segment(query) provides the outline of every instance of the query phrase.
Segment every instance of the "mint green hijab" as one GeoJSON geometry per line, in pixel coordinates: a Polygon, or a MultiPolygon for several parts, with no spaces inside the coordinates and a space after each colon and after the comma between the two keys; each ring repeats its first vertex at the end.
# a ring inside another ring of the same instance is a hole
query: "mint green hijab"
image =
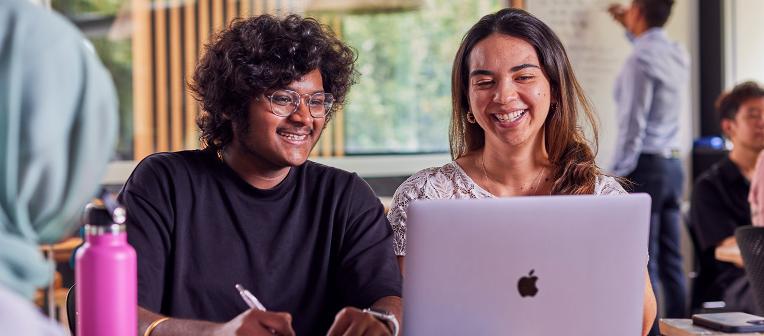
{"type": "Polygon", "coordinates": [[[78,30],[62,17],[22,0],[0,0],[0,285],[30,299],[36,288],[46,285],[50,278],[52,269],[39,251],[38,244],[56,242],[72,231],[78,222],[77,217],[86,201],[94,195],[113,149],[117,130],[117,105],[115,91],[110,76],[78,30]]]}

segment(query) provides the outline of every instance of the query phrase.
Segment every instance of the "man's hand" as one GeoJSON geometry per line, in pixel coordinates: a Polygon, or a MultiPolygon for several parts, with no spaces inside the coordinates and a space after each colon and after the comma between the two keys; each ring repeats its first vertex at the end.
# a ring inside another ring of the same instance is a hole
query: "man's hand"
{"type": "Polygon", "coordinates": [[[729,236],[731,237],[726,238],[720,243],[719,243],[715,249],[715,258],[719,261],[731,263],[740,268],[744,268],[744,264],[739,247],[734,236],[729,236]]]}
{"type": "Polygon", "coordinates": [[[371,315],[353,307],[346,307],[339,311],[335,317],[335,321],[329,330],[327,336],[361,335],[378,336],[386,336],[391,335],[391,329],[383,322],[371,315]]]}
{"type": "Polygon", "coordinates": [[[270,336],[274,335],[289,336],[294,336],[295,333],[292,327],[292,318],[289,313],[285,313],[261,311],[257,309],[249,309],[228,322],[219,326],[213,331],[212,335],[217,336],[270,336]]]}
{"type": "MultiPolygon", "coordinates": [[[[295,332],[292,328],[292,317],[289,313],[267,312],[254,309],[249,309],[226,323],[215,323],[207,321],[172,318],[161,323],[151,332],[151,336],[178,336],[193,335],[216,336],[234,336],[245,335],[249,336],[272,335],[294,336],[295,332]]],[[[142,307],[138,307],[139,323],[139,334],[143,334],[151,322],[163,317],[142,307]]]]}
{"type": "Polygon", "coordinates": [[[615,21],[616,21],[625,27],[625,16],[627,9],[628,8],[620,4],[615,3],[610,5],[609,4],[608,11],[615,21]]]}

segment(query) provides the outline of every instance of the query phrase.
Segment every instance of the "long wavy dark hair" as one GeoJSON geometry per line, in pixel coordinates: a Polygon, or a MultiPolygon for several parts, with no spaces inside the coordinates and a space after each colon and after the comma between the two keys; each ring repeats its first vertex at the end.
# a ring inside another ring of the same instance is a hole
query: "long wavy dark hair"
{"type": "Polygon", "coordinates": [[[595,181],[602,170],[595,164],[595,153],[591,147],[597,148],[598,140],[598,126],[590,104],[575,76],[564,47],[554,32],[545,23],[521,9],[507,8],[483,17],[468,31],[462,41],[455,58],[452,73],[452,104],[453,108],[449,135],[451,155],[454,160],[484,146],[485,136],[484,130],[477,124],[468,123],[466,118],[469,107],[468,89],[469,71],[468,63],[471,52],[477,43],[494,33],[499,33],[522,39],[534,47],[544,72],[549,79],[552,96],[550,109],[544,124],[545,145],[552,166],[552,175],[553,181],[552,194],[590,194],[594,192],[595,181]],[[579,112],[590,126],[595,137],[590,147],[578,122],[579,112]]]}
{"type": "Polygon", "coordinates": [[[333,115],[344,103],[349,88],[356,82],[357,72],[354,68],[355,52],[336,37],[330,28],[311,18],[304,18],[293,14],[280,19],[271,15],[262,15],[233,21],[228,28],[218,33],[206,47],[206,51],[196,68],[191,85],[192,92],[201,105],[203,110],[196,120],[201,132],[200,139],[203,147],[213,150],[220,150],[232,141],[234,133],[234,124],[239,129],[248,129],[248,109],[250,101],[267,90],[282,88],[317,68],[322,75],[324,90],[334,95],[335,103],[326,118],[327,124],[333,115]]]}

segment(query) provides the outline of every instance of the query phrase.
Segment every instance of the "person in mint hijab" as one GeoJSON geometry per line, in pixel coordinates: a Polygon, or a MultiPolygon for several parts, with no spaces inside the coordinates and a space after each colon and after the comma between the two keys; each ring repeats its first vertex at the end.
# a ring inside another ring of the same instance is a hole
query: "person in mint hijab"
{"type": "Polygon", "coordinates": [[[117,104],[115,91],[110,76],[77,28],[60,16],[23,0],[1,0],[0,5],[0,332],[10,335],[63,335],[63,330],[40,314],[31,301],[36,289],[45,286],[52,277],[54,267],[42,257],[37,244],[54,243],[72,232],[78,223],[77,217],[85,203],[94,195],[113,149],[117,128],[117,104]]]}

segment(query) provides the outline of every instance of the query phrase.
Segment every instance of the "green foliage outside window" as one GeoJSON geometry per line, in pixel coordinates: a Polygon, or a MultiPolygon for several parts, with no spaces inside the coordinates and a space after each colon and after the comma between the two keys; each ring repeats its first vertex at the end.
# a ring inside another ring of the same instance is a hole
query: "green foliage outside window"
{"type": "Polygon", "coordinates": [[[51,4],[54,9],[68,17],[77,25],[81,25],[85,22],[91,22],[92,30],[84,32],[92,44],[105,67],[109,70],[117,90],[119,105],[119,131],[117,147],[114,160],[133,160],[133,100],[132,69],[132,47],[130,38],[109,36],[106,32],[110,31],[110,25],[123,7],[129,5],[129,1],[123,0],[53,0],[51,4]],[[92,22],[102,22],[93,26],[92,22]]]}
{"type": "Polygon", "coordinates": [[[119,9],[130,0],[53,0],[52,5],[55,10],[69,16],[94,15],[116,15],[119,9]]]}
{"type": "Polygon", "coordinates": [[[399,13],[352,15],[343,18],[342,38],[359,51],[357,67],[361,74],[360,82],[352,88],[345,109],[346,152],[350,154],[380,153],[444,152],[448,150],[448,128],[451,112],[451,69],[456,50],[464,34],[483,15],[498,10],[504,1],[488,0],[455,1],[435,0],[426,0],[421,10],[399,13]]]}
{"type": "Polygon", "coordinates": [[[115,160],[132,160],[133,156],[133,107],[132,48],[130,39],[126,39],[112,40],[107,37],[98,37],[91,40],[104,65],[111,73],[117,92],[119,104],[119,133],[115,160]]]}

